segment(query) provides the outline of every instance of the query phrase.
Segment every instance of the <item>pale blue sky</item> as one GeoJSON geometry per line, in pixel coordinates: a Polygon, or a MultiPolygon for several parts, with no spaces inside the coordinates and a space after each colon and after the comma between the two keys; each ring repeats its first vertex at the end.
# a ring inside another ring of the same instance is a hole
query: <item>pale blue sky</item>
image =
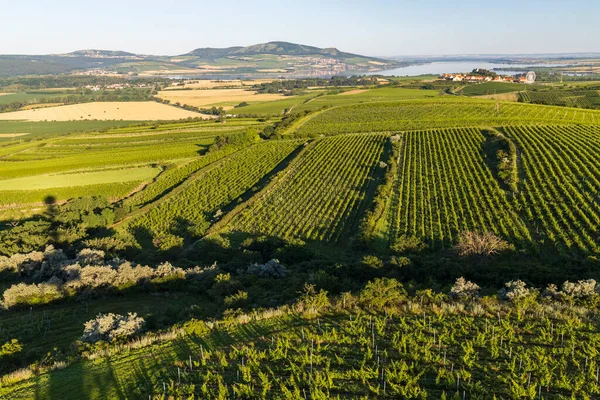
{"type": "Polygon", "coordinates": [[[237,45],[247,45],[276,40],[288,41],[323,47],[337,47],[344,51],[376,56],[442,54],[600,52],[600,0],[510,0],[504,1],[364,0],[322,0],[276,1],[254,0],[239,1],[167,0],[95,0],[0,0],[0,54],[38,54],[59,53],[88,48],[119,50],[150,54],[182,54],[199,47],[223,47],[237,45]]]}

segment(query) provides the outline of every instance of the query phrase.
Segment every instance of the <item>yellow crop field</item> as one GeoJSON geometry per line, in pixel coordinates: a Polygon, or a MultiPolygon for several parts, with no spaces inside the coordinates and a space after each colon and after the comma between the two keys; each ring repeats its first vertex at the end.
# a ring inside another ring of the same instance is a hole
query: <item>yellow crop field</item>
{"type": "Polygon", "coordinates": [[[78,104],[12,112],[0,114],[0,120],[52,121],[93,120],[116,120],[137,121],[160,120],[172,120],[201,117],[206,119],[211,117],[205,115],[150,101],[146,102],[98,102],[78,104]]]}
{"type": "Polygon", "coordinates": [[[245,80],[215,80],[201,79],[199,80],[188,80],[183,82],[183,86],[170,86],[164,89],[167,90],[179,90],[183,88],[188,89],[206,89],[229,88],[236,88],[249,87],[258,84],[264,83],[268,83],[274,81],[274,79],[267,79],[245,80]]]}
{"type": "Polygon", "coordinates": [[[159,98],[170,100],[172,104],[177,102],[198,107],[222,106],[226,109],[230,109],[235,105],[241,102],[263,102],[283,99],[285,96],[277,94],[256,94],[255,92],[242,89],[208,89],[204,90],[196,90],[162,91],[157,94],[159,98]]]}
{"type": "Polygon", "coordinates": [[[54,107],[63,105],[63,103],[45,103],[41,104],[32,104],[26,105],[21,108],[21,110],[29,110],[43,108],[54,107]]]}

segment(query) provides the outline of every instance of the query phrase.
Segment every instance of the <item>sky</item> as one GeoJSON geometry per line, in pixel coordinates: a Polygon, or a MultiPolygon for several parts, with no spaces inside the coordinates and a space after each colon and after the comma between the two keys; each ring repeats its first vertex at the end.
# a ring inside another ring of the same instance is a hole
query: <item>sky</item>
{"type": "Polygon", "coordinates": [[[373,56],[475,54],[510,54],[600,52],[600,0],[520,0],[465,2],[461,1],[413,0],[305,0],[298,1],[232,0],[223,1],[185,0],[168,1],[108,0],[0,0],[0,54],[57,54],[82,49],[120,50],[143,54],[166,55],[183,54],[200,47],[223,47],[255,44],[270,41],[286,41],[322,47],[336,47],[343,51],[373,56]]]}

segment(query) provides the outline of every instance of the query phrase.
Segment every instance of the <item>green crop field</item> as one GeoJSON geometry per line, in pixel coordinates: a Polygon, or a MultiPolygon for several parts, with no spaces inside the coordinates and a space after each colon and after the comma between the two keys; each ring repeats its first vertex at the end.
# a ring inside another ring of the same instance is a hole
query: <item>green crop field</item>
{"type": "Polygon", "coordinates": [[[499,82],[486,82],[488,83],[469,84],[460,90],[460,94],[467,96],[476,96],[516,92],[522,91],[527,89],[527,86],[519,83],[499,82]]]}
{"type": "Polygon", "coordinates": [[[131,181],[141,181],[149,179],[158,174],[159,169],[150,167],[143,167],[124,170],[112,170],[93,172],[65,174],[32,176],[31,177],[0,180],[0,191],[11,190],[32,190],[54,188],[61,188],[73,186],[81,186],[98,184],[113,183],[131,181]]]}
{"type": "MultiPolygon", "coordinates": [[[[584,103],[528,104],[474,98],[493,87],[507,91],[515,86],[495,83],[465,86],[461,96],[423,88],[427,82],[412,78],[375,88],[362,83],[329,91],[308,89],[309,82],[288,82],[287,93],[302,87],[306,94],[240,108],[210,121],[190,120],[159,123],[78,122],[68,123],[0,123],[0,248],[0,399],[142,398],[289,399],[411,398],[416,399],[591,399],[600,397],[600,314],[600,111],[583,109],[584,103]],[[412,88],[394,86],[408,81],[412,88]]],[[[529,90],[520,96],[548,95],[565,89],[529,90]]],[[[266,88],[278,92],[279,81],[266,88]]]]}
{"type": "MultiPolygon", "coordinates": [[[[541,398],[545,399],[580,398],[599,394],[597,347],[600,343],[600,333],[585,328],[596,323],[582,309],[572,317],[562,310],[539,306],[546,314],[519,311],[519,306],[499,304],[475,307],[461,307],[447,300],[434,299],[422,304],[425,295],[406,298],[399,287],[385,281],[378,286],[373,284],[356,297],[346,296],[346,303],[340,302],[333,306],[319,306],[321,313],[302,313],[290,308],[248,315],[246,319],[219,321],[209,327],[198,320],[187,324],[181,333],[143,347],[134,345],[100,355],[93,354],[65,369],[58,369],[23,381],[2,386],[0,393],[15,399],[75,398],[76,394],[85,393],[87,398],[176,398],[194,396],[219,399],[236,398],[464,398],[541,398]],[[345,305],[353,301],[361,305],[345,305]],[[377,288],[388,290],[377,293],[377,288]]],[[[131,304],[131,309],[140,309],[140,304],[131,304]]]]}
{"type": "Polygon", "coordinates": [[[452,245],[459,233],[466,230],[490,231],[518,242],[531,240],[527,227],[518,214],[512,209],[510,200],[486,165],[481,153],[486,138],[479,129],[447,129],[436,131],[420,131],[408,132],[403,135],[402,148],[399,155],[400,163],[392,199],[389,206],[389,220],[386,225],[385,232],[392,242],[397,236],[406,235],[419,237],[429,241],[434,246],[452,245]]]}
{"type": "Polygon", "coordinates": [[[139,124],[139,122],[117,121],[74,121],[56,122],[52,121],[46,122],[3,121],[0,121],[0,145],[6,142],[19,142],[32,139],[44,138],[44,137],[60,135],[73,132],[80,132],[96,130],[104,130],[117,127],[122,127],[134,124],[139,124]],[[11,136],[16,134],[26,134],[21,136],[11,136]]]}

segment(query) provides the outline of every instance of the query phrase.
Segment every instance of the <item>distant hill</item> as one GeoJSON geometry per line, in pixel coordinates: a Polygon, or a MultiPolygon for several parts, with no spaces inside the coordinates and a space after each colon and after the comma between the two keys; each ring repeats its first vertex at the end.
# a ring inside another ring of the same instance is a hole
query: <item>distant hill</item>
{"type": "Polygon", "coordinates": [[[102,58],[122,58],[133,57],[137,58],[142,57],[133,53],[123,51],[101,50],[89,49],[84,50],[80,50],[68,53],[64,56],[79,57],[102,58]]]}
{"type": "Polygon", "coordinates": [[[0,77],[27,75],[78,73],[93,71],[124,74],[135,73],[141,75],[157,76],[175,73],[179,75],[233,76],[240,77],[269,76],[279,77],[322,76],[344,73],[357,74],[376,71],[396,67],[398,62],[343,52],[335,48],[322,48],[286,42],[275,41],[244,47],[240,46],[225,48],[199,48],[183,55],[169,56],[142,55],[123,51],[90,49],[78,50],[70,53],[50,55],[0,55],[0,77]]]}
{"type": "MultiPolygon", "coordinates": [[[[335,48],[322,48],[286,42],[275,41],[244,47],[214,48],[202,48],[196,49],[184,55],[189,56],[195,56],[206,59],[213,59],[222,57],[248,55],[259,55],[263,54],[278,55],[292,55],[299,56],[320,55],[337,59],[344,58],[351,58],[356,57],[368,59],[375,59],[370,57],[366,57],[350,53],[342,52],[335,48]]],[[[384,61],[386,60],[376,59],[379,61],[384,61]]]]}

